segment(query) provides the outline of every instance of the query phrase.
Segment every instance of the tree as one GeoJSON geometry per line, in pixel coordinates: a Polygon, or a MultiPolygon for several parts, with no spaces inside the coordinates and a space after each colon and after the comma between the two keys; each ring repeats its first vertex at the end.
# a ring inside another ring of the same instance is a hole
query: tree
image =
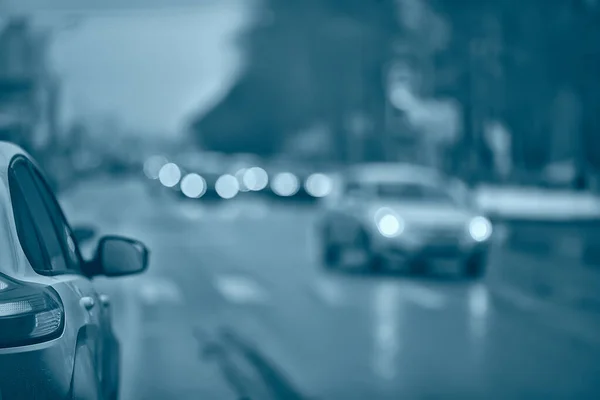
{"type": "Polygon", "coordinates": [[[384,100],[382,69],[386,57],[389,38],[395,27],[392,0],[379,0],[374,4],[357,0],[267,0],[264,15],[246,34],[243,43],[247,52],[248,66],[241,78],[222,102],[206,115],[196,119],[192,125],[200,143],[206,148],[229,152],[243,151],[269,155],[279,150],[287,135],[319,123],[326,123],[334,133],[341,158],[345,158],[345,118],[356,110],[364,111],[376,123],[381,124],[384,100]]]}
{"type": "Polygon", "coordinates": [[[430,0],[433,7],[441,12],[452,27],[451,46],[437,58],[440,75],[450,77],[445,84],[438,85],[439,91],[452,93],[464,106],[465,132],[463,147],[476,154],[481,154],[480,143],[482,121],[488,118],[499,118],[507,124],[513,135],[515,163],[524,169],[539,169],[550,161],[551,147],[550,137],[559,117],[553,110],[558,96],[566,90],[573,93],[583,106],[583,134],[575,127],[561,135],[571,135],[572,139],[583,136],[583,151],[575,155],[582,165],[594,160],[600,161],[595,149],[599,148],[597,116],[591,111],[599,106],[597,80],[594,76],[599,69],[598,50],[600,33],[597,4],[588,0],[545,1],[541,0],[430,0]]]}

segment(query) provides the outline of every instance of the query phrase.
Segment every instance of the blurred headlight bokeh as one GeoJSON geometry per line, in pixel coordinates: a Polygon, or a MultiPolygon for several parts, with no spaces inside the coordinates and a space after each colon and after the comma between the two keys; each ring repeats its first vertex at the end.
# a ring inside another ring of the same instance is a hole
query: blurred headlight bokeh
{"type": "Polygon", "coordinates": [[[226,174],[218,178],[215,184],[215,189],[217,193],[221,198],[226,199],[231,199],[235,197],[239,192],[239,184],[237,179],[234,175],[226,174]]]}
{"type": "Polygon", "coordinates": [[[492,225],[490,221],[484,217],[475,217],[470,221],[469,226],[469,233],[473,240],[478,242],[482,242],[487,240],[491,237],[492,233],[492,225]]]}
{"type": "Polygon", "coordinates": [[[143,169],[146,176],[150,179],[155,180],[159,178],[159,174],[162,167],[168,163],[166,157],[158,155],[150,157],[145,161],[143,169]]]}
{"type": "Polygon", "coordinates": [[[199,175],[195,173],[190,173],[183,178],[180,185],[182,193],[189,198],[200,198],[206,192],[207,188],[206,181],[199,175]]]}
{"type": "Polygon", "coordinates": [[[287,197],[292,196],[297,193],[300,188],[300,183],[298,177],[292,173],[288,172],[284,172],[282,173],[278,173],[273,179],[271,183],[271,187],[274,193],[278,195],[283,197],[287,197]]]}
{"type": "Polygon", "coordinates": [[[328,176],[324,174],[320,173],[315,173],[308,177],[305,183],[305,188],[306,192],[315,197],[323,197],[328,196],[332,192],[333,188],[333,184],[332,179],[328,176]]]}
{"type": "Polygon", "coordinates": [[[396,237],[400,235],[404,232],[405,227],[405,223],[403,219],[396,214],[393,210],[384,207],[378,210],[375,214],[375,223],[380,234],[386,237],[396,237]]]}
{"type": "Polygon", "coordinates": [[[172,163],[167,163],[160,169],[159,174],[159,180],[163,186],[171,188],[176,186],[180,182],[181,176],[181,170],[176,164],[172,163]]]}
{"type": "Polygon", "coordinates": [[[268,176],[267,172],[263,169],[259,167],[253,167],[246,170],[244,174],[242,179],[244,184],[249,190],[254,191],[260,191],[266,188],[268,184],[268,176]]]}

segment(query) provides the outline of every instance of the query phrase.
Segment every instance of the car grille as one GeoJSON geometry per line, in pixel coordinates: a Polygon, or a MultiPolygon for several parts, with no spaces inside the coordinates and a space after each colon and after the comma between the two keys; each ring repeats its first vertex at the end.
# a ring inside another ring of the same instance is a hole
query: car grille
{"type": "Polygon", "coordinates": [[[463,232],[455,227],[451,228],[441,228],[427,229],[422,232],[426,243],[426,250],[428,251],[446,253],[452,253],[457,251],[460,247],[463,232]]]}
{"type": "Polygon", "coordinates": [[[443,240],[458,239],[463,232],[455,227],[448,228],[446,227],[441,228],[437,227],[433,228],[423,228],[420,230],[424,237],[431,239],[438,239],[443,240]]]}

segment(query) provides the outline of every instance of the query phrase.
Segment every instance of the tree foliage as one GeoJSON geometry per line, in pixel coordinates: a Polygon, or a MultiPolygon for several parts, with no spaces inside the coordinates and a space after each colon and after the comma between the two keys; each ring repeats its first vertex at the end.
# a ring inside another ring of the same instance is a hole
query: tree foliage
{"type": "Polygon", "coordinates": [[[193,128],[204,147],[229,152],[243,151],[269,155],[279,150],[288,135],[317,123],[325,123],[337,134],[339,148],[343,148],[343,121],[347,114],[359,108],[377,120],[382,120],[382,70],[390,34],[395,26],[392,0],[379,0],[374,3],[355,0],[267,0],[262,18],[246,33],[243,42],[247,55],[248,66],[244,74],[225,99],[210,112],[193,123],[193,128]]]}
{"type": "Polygon", "coordinates": [[[589,0],[567,0],[555,1],[533,0],[430,0],[433,7],[440,11],[451,25],[451,46],[437,58],[441,75],[450,78],[445,82],[441,82],[437,90],[450,92],[465,105],[467,125],[467,143],[472,147],[477,148],[482,122],[485,118],[497,118],[505,122],[513,133],[514,159],[524,168],[538,168],[551,160],[551,136],[560,122],[556,105],[562,93],[571,92],[582,108],[582,125],[580,129],[574,124],[570,132],[566,130],[560,135],[571,135],[574,155],[580,162],[598,165],[600,153],[598,139],[598,121],[594,111],[600,106],[598,99],[598,80],[595,76],[600,68],[600,22],[598,18],[598,5],[589,0]]]}

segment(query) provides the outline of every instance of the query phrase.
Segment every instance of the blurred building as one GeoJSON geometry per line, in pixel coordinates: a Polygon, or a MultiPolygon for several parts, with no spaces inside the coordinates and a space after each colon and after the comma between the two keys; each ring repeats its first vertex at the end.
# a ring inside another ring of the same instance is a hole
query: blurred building
{"type": "Polygon", "coordinates": [[[57,124],[58,91],[59,87],[58,82],[51,74],[48,66],[46,54],[47,44],[46,36],[35,30],[27,19],[23,17],[14,17],[9,19],[0,32],[0,139],[15,142],[38,156],[51,145],[52,138],[56,136],[57,124]]]}

